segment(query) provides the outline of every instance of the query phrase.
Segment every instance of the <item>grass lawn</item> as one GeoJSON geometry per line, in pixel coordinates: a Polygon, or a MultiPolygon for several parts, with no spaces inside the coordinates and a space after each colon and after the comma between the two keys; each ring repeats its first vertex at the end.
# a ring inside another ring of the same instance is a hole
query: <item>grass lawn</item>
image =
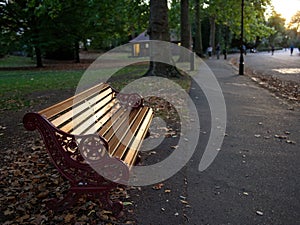
{"type": "Polygon", "coordinates": [[[22,67],[35,66],[35,61],[31,59],[33,58],[28,57],[12,56],[6,56],[2,58],[0,58],[0,68],[3,67],[22,67]]]}
{"type": "Polygon", "coordinates": [[[0,71],[0,103],[1,109],[16,109],[21,108],[24,106],[28,106],[30,101],[26,99],[26,95],[37,91],[54,90],[58,90],[71,89],[75,88],[77,84],[83,73],[83,71],[0,71]]]}
{"type": "MultiPolygon", "coordinates": [[[[32,93],[41,91],[64,90],[75,90],[85,70],[58,70],[54,71],[46,70],[35,70],[0,70],[0,110],[12,110],[19,109],[30,106],[31,104],[35,104],[35,100],[27,97],[32,93]]],[[[148,70],[148,64],[142,64],[132,65],[124,68],[113,75],[113,78],[111,83],[114,88],[121,90],[124,86],[133,81],[140,78],[148,70]]],[[[0,60],[0,68],[16,65],[16,64],[25,66],[28,62],[28,58],[18,57],[8,57],[4,60],[0,60]]],[[[183,78],[177,79],[179,78],[173,80],[185,89],[188,90],[190,86],[190,78],[184,75],[183,78]]]]}

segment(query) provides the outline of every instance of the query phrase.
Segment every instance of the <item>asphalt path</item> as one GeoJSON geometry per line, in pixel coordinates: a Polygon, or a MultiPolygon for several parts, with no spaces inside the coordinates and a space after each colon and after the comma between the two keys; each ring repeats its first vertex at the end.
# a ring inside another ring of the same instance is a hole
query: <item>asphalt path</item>
{"type": "MultiPolygon", "coordinates": [[[[300,131],[299,110],[292,107],[282,100],[278,99],[268,91],[259,87],[247,77],[237,75],[237,71],[223,61],[212,60],[207,62],[220,83],[225,98],[228,118],[227,123],[226,135],[220,152],[211,166],[205,171],[201,173],[197,172],[198,156],[188,165],[187,174],[189,184],[187,190],[191,207],[187,214],[189,218],[188,224],[292,224],[300,224],[299,177],[299,162],[300,156],[299,151],[300,131]],[[297,144],[291,144],[288,140],[295,142],[297,144]]],[[[191,90],[191,97],[198,94],[197,90],[191,90]]],[[[201,156],[201,151],[197,153],[201,156]]],[[[198,105],[201,106],[201,100],[198,105]]]]}
{"type": "MultiPolygon", "coordinates": [[[[238,71],[226,61],[222,60],[211,59],[205,61],[216,77],[222,89],[226,104],[227,114],[227,126],[223,143],[215,160],[205,171],[199,172],[198,166],[208,141],[211,126],[210,109],[204,94],[196,82],[192,83],[190,95],[197,108],[200,119],[201,129],[198,146],[192,158],[180,172],[164,182],[162,186],[157,190],[150,186],[138,188],[130,192],[134,206],[135,219],[137,224],[195,224],[199,225],[206,224],[218,225],[223,224],[243,225],[250,224],[295,225],[300,223],[300,182],[299,165],[300,155],[299,150],[300,138],[300,111],[298,107],[280,99],[267,90],[260,87],[248,77],[237,75],[238,71]]],[[[288,57],[295,58],[295,69],[297,65],[296,56],[286,56],[286,59],[279,59],[275,51],[274,57],[267,54],[246,55],[246,61],[250,66],[250,59],[255,58],[251,63],[259,71],[270,71],[270,68],[263,69],[263,65],[255,66],[255,61],[263,58],[277,65],[280,60],[282,66],[292,68],[288,57]]],[[[170,139],[156,150],[156,156],[160,154],[160,149],[169,149],[175,140],[170,139]]]]}
{"type": "MultiPolygon", "coordinates": [[[[280,79],[288,81],[294,81],[300,84],[300,54],[298,49],[294,49],[293,55],[290,55],[290,51],[288,50],[279,50],[274,52],[274,55],[271,54],[271,52],[249,53],[244,57],[246,67],[253,69],[256,73],[267,76],[271,75],[280,79]]],[[[239,57],[235,55],[231,57],[239,57]]]]}

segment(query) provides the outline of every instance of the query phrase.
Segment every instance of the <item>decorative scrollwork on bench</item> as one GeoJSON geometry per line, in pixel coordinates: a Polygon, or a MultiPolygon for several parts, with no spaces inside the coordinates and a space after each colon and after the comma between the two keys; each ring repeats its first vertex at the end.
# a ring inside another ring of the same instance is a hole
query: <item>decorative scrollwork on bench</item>
{"type": "MultiPolygon", "coordinates": [[[[97,135],[87,135],[77,136],[65,133],[57,129],[43,117],[37,113],[27,113],[24,118],[24,126],[28,129],[33,130],[38,129],[42,136],[47,150],[49,153],[51,160],[57,169],[64,177],[68,179],[73,186],[113,186],[111,180],[107,180],[102,175],[91,166],[92,159],[96,162],[105,164],[114,162],[119,160],[110,157],[108,154],[108,144],[102,138],[97,135]],[[99,157],[103,155],[102,159],[99,157]]],[[[126,179],[125,177],[119,178],[120,179],[126,179]]]]}
{"type": "Polygon", "coordinates": [[[132,108],[137,108],[143,105],[143,99],[140,95],[136,93],[130,94],[121,93],[117,93],[117,98],[122,106],[124,106],[132,108]]]}
{"type": "Polygon", "coordinates": [[[80,143],[78,147],[82,155],[87,163],[99,174],[105,178],[109,180],[114,182],[118,182],[122,181],[123,182],[127,181],[129,177],[129,173],[128,168],[122,161],[117,158],[111,157],[108,153],[108,147],[101,137],[97,135],[89,134],[91,135],[86,135],[76,139],[80,139],[80,143]]]}
{"type": "Polygon", "coordinates": [[[90,135],[86,135],[81,137],[77,135],[77,140],[80,141],[79,147],[80,151],[81,154],[88,163],[92,163],[98,161],[102,161],[108,158],[109,158],[108,152],[108,147],[107,142],[104,141],[100,136],[91,134],[90,135]]]}

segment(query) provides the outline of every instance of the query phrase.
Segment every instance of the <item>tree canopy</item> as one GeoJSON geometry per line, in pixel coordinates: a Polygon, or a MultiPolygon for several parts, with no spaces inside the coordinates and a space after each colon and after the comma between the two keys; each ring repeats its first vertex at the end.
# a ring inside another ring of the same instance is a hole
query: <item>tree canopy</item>
{"type": "MultiPolygon", "coordinates": [[[[102,49],[108,49],[125,43],[150,27],[150,1],[140,0],[120,0],[116,1],[104,0],[67,0],[63,1],[55,0],[0,0],[0,45],[0,56],[14,50],[25,50],[30,55],[35,55],[38,66],[42,66],[42,57],[48,57],[62,55],[55,52],[69,51],[73,58],[79,61],[78,54],[80,46],[102,49]]],[[[185,45],[189,45],[187,32],[191,32],[194,42],[195,51],[201,55],[205,46],[209,44],[216,46],[216,42],[230,45],[231,40],[238,39],[241,31],[241,1],[231,0],[173,0],[168,2],[167,16],[162,20],[168,20],[169,31],[177,32],[185,45]]],[[[300,10],[293,17],[289,25],[290,33],[284,25],[284,20],[275,12],[266,20],[265,13],[271,2],[270,0],[246,0],[244,10],[244,43],[265,39],[276,44],[283,44],[283,39],[293,32],[293,38],[299,39],[300,19],[300,10]]]]}
{"type": "Polygon", "coordinates": [[[295,28],[299,33],[300,31],[300,10],[298,11],[297,11],[295,15],[293,15],[289,24],[290,29],[291,28],[295,28]]]}
{"type": "Polygon", "coordinates": [[[87,40],[90,40],[94,48],[109,48],[127,42],[129,37],[146,29],[148,25],[148,5],[141,0],[121,0],[117,1],[101,0],[81,0],[83,1],[69,0],[62,1],[54,0],[46,0],[42,1],[38,0],[0,0],[0,23],[1,31],[0,36],[1,46],[5,46],[7,51],[11,49],[23,47],[32,48],[35,53],[37,60],[37,66],[42,66],[41,56],[50,50],[58,50],[70,48],[74,50],[79,47],[79,42],[86,44],[87,40]],[[14,43],[13,47],[10,43],[14,43]]]}

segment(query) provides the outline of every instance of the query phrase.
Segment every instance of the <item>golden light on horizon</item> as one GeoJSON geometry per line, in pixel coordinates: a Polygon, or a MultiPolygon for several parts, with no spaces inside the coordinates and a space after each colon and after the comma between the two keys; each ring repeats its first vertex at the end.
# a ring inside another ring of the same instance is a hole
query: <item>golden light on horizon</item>
{"type": "Polygon", "coordinates": [[[296,14],[296,12],[300,10],[300,0],[272,0],[272,3],[274,7],[274,9],[277,13],[281,14],[282,17],[286,19],[286,25],[290,22],[291,18],[296,14]]]}

